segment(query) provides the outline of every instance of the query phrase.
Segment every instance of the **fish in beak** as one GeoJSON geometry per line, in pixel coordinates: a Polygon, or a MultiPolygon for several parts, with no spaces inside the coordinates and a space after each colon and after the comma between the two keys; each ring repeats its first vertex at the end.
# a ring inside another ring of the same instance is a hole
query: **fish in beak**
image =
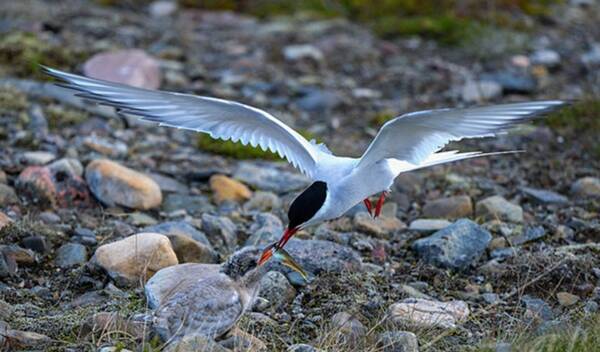
{"type": "Polygon", "coordinates": [[[304,280],[307,280],[308,276],[304,270],[292,257],[287,251],[282,248],[278,247],[277,243],[273,243],[265,248],[258,262],[259,266],[264,264],[266,262],[272,257],[281,262],[285,266],[297,272],[302,276],[304,280]]]}

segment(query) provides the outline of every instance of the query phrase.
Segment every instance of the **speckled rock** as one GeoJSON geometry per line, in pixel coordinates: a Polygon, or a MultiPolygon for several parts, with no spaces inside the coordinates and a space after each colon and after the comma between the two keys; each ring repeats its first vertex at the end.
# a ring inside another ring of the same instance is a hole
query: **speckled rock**
{"type": "Polygon", "coordinates": [[[160,306],[168,296],[178,288],[184,287],[189,284],[201,279],[218,273],[221,265],[215,264],[185,263],[167,267],[160,270],[148,280],[144,287],[144,291],[150,308],[154,309],[160,306]]]}
{"type": "Polygon", "coordinates": [[[409,230],[425,233],[429,233],[437,231],[442,229],[452,224],[450,221],[442,219],[417,219],[412,221],[409,226],[409,230]]]}
{"type": "Polygon", "coordinates": [[[516,222],[523,222],[523,211],[521,207],[509,202],[501,196],[491,196],[476,203],[476,214],[489,220],[493,220],[498,219],[503,221],[516,222]]]}
{"type": "Polygon", "coordinates": [[[289,282],[285,275],[277,271],[269,271],[261,280],[259,296],[268,300],[272,309],[277,309],[282,306],[290,303],[294,298],[296,294],[296,290],[294,288],[289,282]]]}
{"type": "Polygon", "coordinates": [[[226,253],[234,252],[237,244],[237,227],[229,218],[207,214],[202,214],[202,229],[211,241],[216,247],[226,253]]]}
{"type": "Polygon", "coordinates": [[[348,312],[342,311],[332,316],[331,321],[331,325],[332,333],[341,340],[340,343],[355,345],[359,343],[361,339],[365,337],[367,330],[366,328],[358,319],[348,312]]]}
{"type": "Polygon", "coordinates": [[[463,322],[468,318],[470,311],[467,304],[463,301],[455,301],[443,302],[413,298],[409,298],[397,303],[391,305],[389,311],[390,317],[394,322],[414,325],[429,328],[433,327],[448,328],[455,328],[457,322],[463,322]]]}
{"type": "Polygon", "coordinates": [[[135,285],[141,280],[145,281],[153,276],[158,271],[163,268],[178,264],[178,260],[176,255],[171,246],[169,239],[164,235],[152,233],[140,233],[121,240],[98,247],[92,260],[92,262],[98,265],[108,272],[111,277],[118,283],[122,285],[135,285]]]}
{"type": "Polygon", "coordinates": [[[407,331],[387,331],[379,334],[378,345],[382,348],[382,352],[419,352],[418,344],[418,340],[415,334],[411,332],[407,331]]]}
{"type": "Polygon", "coordinates": [[[423,216],[430,218],[447,218],[452,219],[470,216],[473,211],[473,206],[469,196],[452,196],[454,197],[442,198],[427,202],[423,208],[423,216]]]}
{"type": "Polygon", "coordinates": [[[574,182],[571,187],[571,193],[578,196],[589,197],[600,197],[600,179],[595,177],[583,177],[574,182]]]}
{"type": "Polygon", "coordinates": [[[56,265],[62,268],[68,268],[76,265],[80,265],[84,263],[87,259],[87,252],[86,248],[82,244],[76,243],[68,243],[61,246],[57,251],[56,257],[55,259],[56,265]]]}
{"type": "Polygon", "coordinates": [[[88,60],[84,65],[83,70],[85,75],[89,77],[95,78],[142,88],[153,89],[159,88],[161,80],[161,74],[158,62],[143,51],[141,50],[134,49],[130,50],[123,50],[111,52],[98,53],[88,60]]]}
{"type": "Polygon", "coordinates": [[[162,201],[162,194],[159,186],[149,177],[141,173],[128,168],[110,160],[100,159],[91,162],[86,168],[85,173],[85,177],[93,194],[103,203],[109,206],[123,206],[134,209],[145,210],[159,206],[162,201]]]}
{"type": "Polygon", "coordinates": [[[213,193],[213,198],[216,203],[221,203],[225,201],[229,201],[242,202],[248,200],[252,195],[252,193],[248,187],[239,181],[232,179],[224,175],[217,174],[212,176],[209,181],[210,186],[213,193]]]}
{"type": "Polygon", "coordinates": [[[441,267],[457,269],[465,269],[478,259],[484,252],[492,238],[489,232],[485,230],[475,223],[467,219],[460,219],[453,224],[443,229],[436,232],[428,237],[420,239],[414,242],[412,247],[422,259],[433,264],[441,267]]]}
{"type": "Polygon", "coordinates": [[[244,246],[265,246],[274,242],[283,234],[284,229],[281,220],[277,217],[270,213],[260,213],[255,215],[253,219],[254,221],[250,227],[249,231],[250,235],[246,241],[244,246]]]}

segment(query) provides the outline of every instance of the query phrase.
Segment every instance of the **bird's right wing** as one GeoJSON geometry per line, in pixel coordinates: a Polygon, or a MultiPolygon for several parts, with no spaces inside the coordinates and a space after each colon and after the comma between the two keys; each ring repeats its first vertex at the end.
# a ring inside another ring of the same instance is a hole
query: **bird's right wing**
{"type": "Polygon", "coordinates": [[[318,162],[319,154],[323,152],[314,144],[308,141],[297,132],[265,111],[239,103],[210,97],[143,89],[67,73],[47,67],[42,67],[46,73],[65,82],[61,86],[79,91],[78,96],[117,108],[126,113],[138,116],[143,120],[155,122],[161,125],[207,133],[212,137],[217,139],[230,140],[254,147],[260,146],[262,150],[269,150],[285,158],[309,177],[313,176],[318,162]]]}
{"type": "Polygon", "coordinates": [[[239,294],[233,285],[231,280],[226,274],[218,274],[189,285],[170,296],[157,310],[155,314],[155,326],[162,338],[166,340],[171,339],[175,340],[179,337],[192,333],[213,338],[219,337],[231,329],[244,312],[239,294]]]}
{"type": "Polygon", "coordinates": [[[441,109],[415,112],[402,115],[385,123],[359,161],[356,167],[366,167],[384,159],[394,159],[406,162],[416,166],[435,160],[435,153],[451,141],[456,141],[466,138],[472,138],[493,136],[504,131],[514,125],[528,120],[543,113],[551,111],[564,105],[564,101],[537,101],[533,102],[515,103],[479,107],[452,109],[441,109]]]}

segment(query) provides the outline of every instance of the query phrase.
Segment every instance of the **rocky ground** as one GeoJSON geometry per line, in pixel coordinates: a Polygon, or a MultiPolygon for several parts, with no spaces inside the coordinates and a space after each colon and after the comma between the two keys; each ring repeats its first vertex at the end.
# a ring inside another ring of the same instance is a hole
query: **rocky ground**
{"type": "Polygon", "coordinates": [[[27,1],[4,3],[0,12],[0,273],[0,345],[7,349],[88,351],[159,350],[165,346],[152,327],[153,313],[163,295],[182,288],[177,283],[209,274],[233,253],[246,246],[265,246],[282,234],[288,204],[310,181],[272,155],[253,152],[239,146],[213,142],[191,133],[153,126],[76,99],[48,82],[36,63],[142,86],[227,98],[264,108],[306,135],[324,141],[334,153],[359,156],[384,121],[401,113],[426,108],[541,99],[575,99],[572,108],[498,138],[460,143],[464,150],[527,150],[523,153],[471,160],[399,176],[381,218],[373,221],[360,205],[341,219],[302,231],[288,246],[290,252],[311,275],[308,282],[287,270],[272,271],[263,279],[259,299],[232,331],[214,341],[185,335],[178,350],[297,351],[537,350],[549,344],[558,351],[597,347],[600,297],[600,147],[598,143],[600,111],[600,8],[594,1],[573,1],[553,7],[548,17],[530,19],[534,26],[519,33],[503,29],[482,33],[475,42],[448,47],[417,36],[381,40],[366,28],[341,19],[318,20],[302,17],[262,20],[239,14],[180,8],[170,1],[124,9],[77,1],[52,3],[27,1]]]}

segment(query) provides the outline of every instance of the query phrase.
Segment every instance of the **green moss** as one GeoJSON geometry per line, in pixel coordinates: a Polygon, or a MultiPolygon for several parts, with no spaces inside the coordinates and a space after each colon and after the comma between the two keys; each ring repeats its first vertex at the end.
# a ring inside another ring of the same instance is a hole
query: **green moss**
{"type": "Polygon", "coordinates": [[[50,129],[57,129],[61,128],[75,125],[84,122],[88,118],[88,114],[83,111],[74,109],[66,108],[60,105],[49,105],[45,107],[44,111],[48,121],[48,125],[50,129]]]}
{"type": "Polygon", "coordinates": [[[3,72],[16,76],[47,80],[50,78],[41,72],[40,68],[40,64],[63,69],[68,69],[83,59],[82,53],[69,49],[63,46],[52,45],[46,40],[33,33],[21,32],[13,32],[0,37],[0,63],[3,67],[3,72]]]}
{"type": "Polygon", "coordinates": [[[379,112],[370,120],[371,124],[376,127],[380,127],[381,126],[398,115],[398,114],[392,111],[388,110],[383,110],[385,111],[379,112]]]}
{"type": "Polygon", "coordinates": [[[0,114],[13,114],[16,112],[24,111],[28,106],[27,96],[21,92],[17,90],[7,87],[0,87],[0,114]]]}
{"type": "Polygon", "coordinates": [[[197,145],[199,149],[209,152],[238,159],[256,159],[277,160],[281,160],[277,155],[268,151],[263,151],[259,148],[254,148],[250,145],[245,146],[240,143],[235,143],[231,141],[226,141],[214,139],[206,134],[199,134],[197,140],[197,145]]]}
{"type": "Polygon", "coordinates": [[[465,36],[475,25],[473,21],[456,17],[451,15],[443,15],[441,16],[417,16],[411,17],[385,16],[373,21],[372,24],[374,31],[381,36],[385,37],[404,36],[409,36],[416,35],[437,40],[442,43],[451,45],[460,43],[465,36]]]}
{"type": "Polygon", "coordinates": [[[588,97],[556,112],[550,115],[545,121],[550,127],[572,129],[597,135],[600,130],[600,97],[588,97]]]}

